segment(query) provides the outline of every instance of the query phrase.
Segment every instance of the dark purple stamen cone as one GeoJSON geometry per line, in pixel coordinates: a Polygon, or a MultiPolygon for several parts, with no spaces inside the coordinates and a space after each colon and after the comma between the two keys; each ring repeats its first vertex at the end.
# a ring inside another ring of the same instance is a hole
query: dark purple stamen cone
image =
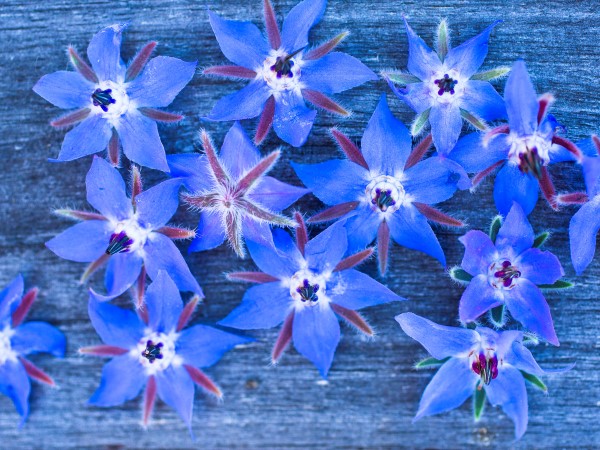
{"type": "Polygon", "coordinates": [[[482,351],[478,356],[476,360],[474,360],[472,364],[472,368],[473,372],[480,376],[481,379],[484,384],[489,385],[492,380],[498,376],[498,360],[495,354],[491,357],[487,358],[482,351]]]}
{"type": "Polygon", "coordinates": [[[278,80],[283,77],[281,76],[285,76],[289,78],[293,78],[293,74],[291,70],[294,65],[294,61],[290,59],[299,53],[302,49],[300,49],[286,56],[281,56],[277,57],[276,63],[270,67],[271,71],[276,72],[278,80]]]}
{"type": "Polygon", "coordinates": [[[504,261],[502,264],[502,270],[496,271],[494,274],[495,277],[503,280],[504,287],[510,287],[512,284],[514,279],[520,278],[521,273],[516,267],[512,266],[510,261],[504,261]]]}
{"type": "Polygon", "coordinates": [[[519,168],[522,173],[531,173],[538,179],[540,179],[542,175],[543,162],[539,155],[536,147],[532,147],[531,149],[527,149],[528,151],[519,155],[519,168]]]}
{"type": "Polygon", "coordinates": [[[152,341],[148,339],[146,348],[141,355],[147,359],[152,363],[157,359],[162,359],[163,357],[161,350],[164,344],[160,343],[154,345],[152,341]]]}
{"type": "Polygon", "coordinates": [[[454,79],[450,78],[448,74],[444,74],[444,77],[441,79],[434,80],[434,82],[439,88],[438,95],[442,96],[445,92],[449,92],[452,96],[455,93],[454,88],[458,82],[454,79]]]}
{"type": "Polygon", "coordinates": [[[103,111],[106,112],[108,111],[108,105],[116,103],[115,99],[110,95],[112,91],[111,89],[102,90],[98,88],[94,92],[91,97],[92,97],[94,107],[95,106],[100,106],[103,111]]]}
{"type": "Polygon", "coordinates": [[[384,213],[390,206],[394,206],[396,203],[392,196],[392,190],[387,190],[383,191],[378,188],[375,190],[376,196],[372,201],[372,204],[377,206],[384,213]]]}
{"type": "Polygon", "coordinates": [[[307,279],[304,279],[303,285],[297,288],[296,291],[301,297],[301,301],[304,302],[309,301],[313,302],[317,302],[318,300],[317,292],[319,291],[319,285],[317,284],[311,285],[307,279]]]}
{"type": "Polygon", "coordinates": [[[113,233],[110,238],[109,245],[105,252],[108,255],[113,255],[120,252],[125,252],[129,251],[130,247],[133,243],[133,240],[129,238],[125,232],[121,231],[120,233],[113,233]]]}

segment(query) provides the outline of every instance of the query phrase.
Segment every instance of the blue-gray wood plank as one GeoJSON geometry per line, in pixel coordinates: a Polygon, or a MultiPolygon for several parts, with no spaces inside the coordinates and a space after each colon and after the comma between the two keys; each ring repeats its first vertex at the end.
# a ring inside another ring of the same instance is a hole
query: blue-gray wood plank
{"type": "MultiPolygon", "coordinates": [[[[455,324],[461,291],[433,259],[393,245],[389,275],[382,281],[411,301],[373,308],[364,313],[378,333],[369,341],[346,327],[327,384],[321,381],[316,370],[292,349],[276,368],[269,365],[269,353],[278,330],[255,332],[259,342],[229,353],[209,372],[226,394],[222,404],[199,392],[196,397],[193,427],[197,440],[194,444],[175,413],[159,402],[149,430],[141,429],[140,398],[112,410],[88,407],[85,403],[99,382],[103,360],[78,355],[77,348],[100,342],[87,318],[87,289],[77,283],[84,266],[59,259],[42,244],[70,224],[50,213],[54,207],[85,207],[84,179],[91,158],[57,166],[46,161],[57,154],[65,132],[52,130],[47,122],[62,113],[32,92],[31,87],[41,75],[68,67],[65,50],[69,43],[84,51],[92,35],[102,27],[116,22],[131,21],[123,45],[124,59],[129,59],[145,41],[159,40],[158,54],[199,61],[199,67],[225,63],[207,21],[207,6],[229,18],[261,22],[261,1],[144,0],[140,1],[59,0],[41,1],[3,0],[0,14],[0,140],[2,176],[0,183],[0,286],[22,271],[28,286],[38,285],[42,292],[29,318],[47,320],[61,328],[68,336],[68,351],[64,361],[41,355],[33,359],[57,380],[57,390],[35,384],[31,397],[31,415],[24,429],[16,429],[18,418],[8,398],[0,396],[0,448],[79,448],[86,447],[191,448],[410,448],[521,447],[556,448],[600,446],[600,371],[598,319],[600,257],[577,279],[569,260],[567,227],[573,208],[553,213],[542,200],[530,217],[536,230],[548,229],[554,235],[547,247],[558,255],[577,288],[547,295],[561,343],[559,349],[543,345],[533,351],[542,365],[555,368],[576,361],[576,367],[569,373],[547,376],[548,396],[529,388],[530,429],[520,443],[514,443],[512,422],[498,409],[488,407],[481,423],[473,423],[470,402],[454,412],[410,423],[421,394],[433,372],[412,370],[413,363],[426,355],[421,346],[403,334],[392,317],[409,310],[444,324],[455,324]]],[[[493,32],[485,68],[510,64],[517,58],[525,58],[539,92],[551,91],[559,98],[552,112],[568,126],[570,138],[577,140],[599,130],[598,65],[600,58],[600,17],[596,2],[435,0],[374,2],[366,0],[331,0],[322,23],[312,30],[312,42],[322,41],[348,28],[352,33],[341,49],[359,58],[374,70],[406,67],[407,45],[401,14],[407,13],[415,30],[431,44],[438,20],[447,17],[456,43],[468,39],[497,18],[505,21],[493,32]]],[[[320,113],[307,144],[299,150],[283,144],[284,158],[273,173],[286,180],[297,183],[288,161],[319,162],[339,155],[327,132],[335,124],[357,141],[386,84],[380,81],[336,96],[355,113],[345,121],[320,113]]],[[[207,78],[198,74],[176,99],[171,109],[184,113],[188,118],[177,126],[162,127],[161,133],[168,152],[189,152],[198,147],[196,132],[203,125],[220,143],[230,123],[200,123],[199,116],[207,113],[218,98],[242,86],[238,83],[207,78]]],[[[226,246],[186,258],[208,296],[197,320],[211,322],[225,316],[240,300],[247,286],[225,281],[223,271],[254,268],[251,262],[238,260],[226,246]]],[[[474,195],[463,191],[445,205],[444,210],[466,220],[471,228],[486,228],[495,212],[489,180],[474,195]]],[[[450,265],[460,263],[463,249],[457,239],[465,230],[436,228],[450,265]]],[[[559,191],[582,186],[580,172],[567,164],[552,168],[559,191]]],[[[413,116],[407,107],[391,97],[391,109],[407,124],[413,116]]],[[[194,226],[196,218],[182,207],[174,221],[194,226]]],[[[280,20],[297,0],[274,1],[280,20]]],[[[309,197],[298,205],[309,214],[322,206],[309,197]]],[[[282,144],[272,134],[263,147],[265,151],[282,144]]],[[[143,170],[149,182],[160,179],[160,175],[143,170]]],[[[376,277],[373,260],[362,269],[376,277]]]]}

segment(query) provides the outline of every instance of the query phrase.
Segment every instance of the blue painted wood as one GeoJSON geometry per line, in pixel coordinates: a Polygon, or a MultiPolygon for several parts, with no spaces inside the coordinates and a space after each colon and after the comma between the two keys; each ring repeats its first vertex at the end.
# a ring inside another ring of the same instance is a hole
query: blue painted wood
{"type": "MultiPolygon", "coordinates": [[[[68,67],[65,52],[68,43],[83,51],[92,35],[105,24],[130,21],[123,48],[126,60],[147,40],[159,40],[158,54],[199,61],[200,66],[226,63],[209,28],[206,6],[232,19],[262,20],[260,0],[211,2],[184,0],[99,1],[61,0],[43,2],[4,0],[0,13],[0,144],[2,176],[0,183],[0,286],[22,271],[29,286],[38,285],[42,293],[29,318],[49,320],[68,335],[68,356],[62,361],[44,356],[32,358],[58,381],[57,390],[35,385],[31,399],[31,417],[22,431],[16,428],[18,419],[7,397],[0,397],[0,448],[123,448],[309,448],[455,448],[478,447],[592,448],[599,446],[600,368],[597,327],[600,257],[577,279],[569,262],[567,229],[572,207],[553,214],[541,200],[531,217],[535,230],[548,229],[554,235],[547,247],[558,255],[577,288],[548,295],[561,348],[541,346],[533,351],[543,366],[557,367],[576,361],[573,371],[547,377],[548,395],[529,389],[530,427],[522,441],[514,445],[512,424],[500,410],[488,407],[481,422],[473,424],[470,403],[453,412],[411,424],[419,396],[433,373],[411,369],[426,351],[402,333],[392,317],[409,310],[445,324],[455,324],[460,290],[433,259],[394,245],[391,255],[392,269],[383,281],[411,302],[372,308],[365,313],[378,335],[367,341],[346,327],[327,383],[321,381],[316,370],[293,350],[284,356],[278,367],[270,367],[268,355],[278,330],[256,332],[259,342],[231,352],[209,372],[226,394],[222,404],[200,393],[196,396],[193,429],[198,438],[194,444],[174,412],[159,403],[149,431],[141,430],[140,399],[109,411],[84,405],[99,382],[103,361],[78,355],[77,348],[99,342],[86,316],[86,288],[77,284],[83,265],[60,260],[42,244],[70,224],[50,213],[55,207],[85,207],[84,177],[91,159],[53,166],[45,160],[58,154],[64,132],[52,130],[47,122],[61,113],[30,90],[41,75],[68,67]]],[[[485,68],[510,64],[517,58],[525,58],[539,92],[552,91],[558,99],[553,111],[575,141],[599,130],[600,104],[598,98],[599,18],[595,2],[434,0],[373,2],[365,0],[331,1],[322,23],[311,34],[313,42],[322,41],[347,28],[353,33],[341,48],[376,70],[405,67],[408,50],[400,14],[407,13],[415,30],[430,43],[438,20],[447,17],[456,43],[464,41],[497,18],[505,20],[493,33],[485,68]]],[[[344,121],[321,113],[306,146],[297,150],[283,144],[284,157],[274,173],[286,181],[298,182],[288,164],[289,160],[315,162],[337,155],[327,129],[336,124],[357,141],[386,84],[380,81],[336,96],[355,113],[344,121]]],[[[230,125],[226,123],[201,123],[199,117],[207,113],[217,99],[242,85],[197,75],[171,108],[188,116],[181,124],[160,129],[168,152],[192,151],[198,147],[196,132],[204,125],[219,143],[230,125]]],[[[226,315],[241,299],[246,286],[225,281],[223,271],[254,268],[251,262],[237,260],[227,247],[186,257],[208,296],[197,320],[209,323],[226,315]]],[[[466,220],[471,228],[486,228],[495,213],[489,180],[473,195],[465,191],[444,205],[444,210],[466,220]]],[[[450,265],[459,263],[463,249],[457,239],[465,230],[436,229],[450,265]]],[[[552,169],[559,191],[582,186],[580,173],[568,164],[552,169]]],[[[406,124],[413,118],[407,107],[392,98],[390,107],[406,124]]],[[[322,207],[315,199],[306,198],[298,206],[309,214],[322,207]]],[[[197,218],[181,208],[175,221],[192,226],[197,218]]],[[[279,19],[292,7],[296,0],[275,1],[279,19]]],[[[265,151],[282,144],[271,134],[264,146],[265,151]]],[[[161,179],[159,174],[143,171],[149,183],[161,179]]],[[[376,277],[372,261],[363,270],[376,277]]]]}

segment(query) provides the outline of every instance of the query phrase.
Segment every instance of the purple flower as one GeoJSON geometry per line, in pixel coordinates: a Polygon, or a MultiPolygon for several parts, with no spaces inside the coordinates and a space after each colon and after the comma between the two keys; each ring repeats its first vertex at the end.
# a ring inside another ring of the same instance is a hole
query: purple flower
{"type": "Polygon", "coordinates": [[[538,99],[524,62],[516,61],[505,86],[505,98],[508,114],[508,124],[493,129],[483,136],[477,133],[467,135],[460,140],[449,157],[463,166],[469,173],[477,173],[473,180],[475,187],[486,177],[501,167],[495,181],[494,196],[496,206],[501,215],[506,215],[514,202],[519,203],[527,215],[533,210],[537,201],[539,187],[550,205],[557,210],[554,187],[547,168],[549,164],[574,158],[581,160],[581,150],[574,144],[556,133],[563,128],[552,115],[547,115],[548,109],[555,99],[548,93],[538,99]]]}
{"type": "MultiPolygon", "coordinates": [[[[498,307],[506,307],[512,316],[530,330],[554,345],[559,345],[548,305],[539,287],[550,288],[569,287],[561,283],[553,286],[564,274],[563,268],[555,255],[547,251],[541,251],[538,247],[547,239],[547,234],[541,235],[537,240],[523,210],[518,203],[514,203],[499,231],[493,226],[492,233],[498,235],[491,237],[480,231],[470,231],[459,239],[465,247],[465,253],[460,267],[472,278],[461,298],[459,306],[459,314],[461,322],[472,322],[486,312],[498,307]]],[[[491,320],[498,326],[504,326],[506,319],[500,310],[500,318],[495,314],[491,320]]]]}
{"type": "Polygon", "coordinates": [[[255,138],[257,144],[263,141],[272,126],[281,139],[296,147],[303,146],[312,127],[316,112],[305,105],[305,100],[322,109],[344,116],[350,115],[348,111],[328,97],[360,85],[368,81],[377,79],[376,75],[356,58],[341,52],[330,52],[350,33],[344,32],[318,47],[307,50],[309,30],[322,18],[326,5],[326,0],[304,0],[294,7],[286,17],[280,32],[270,0],[264,0],[266,39],[255,25],[249,22],[228,21],[209,11],[211,25],[223,54],[236,65],[210,67],[203,73],[232,78],[250,80],[249,84],[239,91],[223,98],[217,103],[208,117],[209,120],[222,121],[249,119],[261,115],[255,138]]]}
{"type": "Polygon", "coordinates": [[[58,357],[63,357],[65,352],[65,337],[56,327],[44,322],[34,321],[23,323],[38,293],[38,288],[33,288],[23,295],[24,285],[22,276],[18,275],[0,294],[0,393],[7,395],[12,401],[17,411],[22,418],[20,426],[24,425],[29,413],[29,406],[28,401],[31,388],[29,378],[55,387],[53,379],[26,358],[26,354],[49,353],[58,357]]]}
{"type": "Polygon", "coordinates": [[[467,398],[474,396],[475,417],[477,421],[481,415],[486,397],[493,406],[500,406],[514,423],[516,439],[520,439],[527,429],[528,417],[528,406],[525,380],[546,391],[546,387],[538,377],[549,372],[540,368],[530,351],[523,344],[523,332],[513,330],[500,332],[484,327],[478,327],[473,330],[439,325],[412,313],[404,313],[396,317],[404,332],[424,346],[434,359],[427,359],[416,367],[441,366],[424,391],[414,420],[451,410],[462,405],[467,398]]]}
{"type": "Polygon", "coordinates": [[[208,135],[203,130],[201,138],[206,155],[190,154],[169,155],[168,160],[172,176],[180,178],[190,193],[183,195],[183,199],[191,208],[202,211],[196,237],[188,250],[193,252],[211,249],[221,245],[226,238],[237,255],[241,257],[245,256],[244,238],[263,245],[274,246],[269,225],[286,226],[295,226],[295,222],[279,213],[310,191],[303,188],[292,186],[265,175],[278,161],[281,152],[275,151],[263,158],[247,136],[242,127],[236,122],[226,135],[218,157],[208,135]]]}
{"type": "Polygon", "coordinates": [[[228,274],[229,279],[254,282],[259,284],[247,290],[241,304],[218,324],[239,329],[263,329],[275,327],[283,322],[283,326],[272,352],[272,360],[275,364],[292,339],[297,351],[311,361],[325,379],[330,368],[340,337],[340,328],[337,315],[343,318],[366,335],[372,336],[372,329],[356,310],[366,307],[404,299],[366,275],[353,269],[371,255],[373,250],[369,249],[342,259],[347,249],[346,232],[342,222],[332,225],[309,242],[305,225],[300,214],[296,212],[296,242],[282,229],[273,229],[275,249],[248,242],[248,248],[252,259],[262,272],[240,272],[228,274]]]}
{"type": "Polygon", "coordinates": [[[139,307],[142,303],[146,273],[153,280],[161,269],[167,271],[180,290],[194,292],[202,296],[202,291],[183,258],[171,239],[187,239],[195,236],[194,231],[168,226],[167,222],[176,211],[179,203],[178,194],[181,182],[177,180],[167,180],[143,192],[140,174],[135,165],[132,170],[131,198],[127,197],[125,184],[119,172],[103,159],[95,157],[86,178],[87,200],[99,213],[73,210],[57,210],[58,214],[82,221],[45,243],[47,247],[60,257],[71,261],[91,263],[83,274],[82,283],[96,270],[107,263],[105,285],[109,296],[118,296],[133,285],[139,307]]]}
{"type": "Polygon", "coordinates": [[[465,171],[457,164],[444,158],[436,157],[420,160],[432,144],[431,136],[427,137],[411,151],[411,138],[405,126],[393,116],[387,104],[384,94],[381,99],[362,137],[362,153],[347,136],[334,129],[332,133],[348,160],[332,160],[312,165],[292,164],[302,182],[324,203],[332,206],[308,220],[312,223],[340,218],[347,219],[348,249],[351,253],[364,248],[377,238],[380,273],[386,272],[390,236],[400,245],[427,253],[445,265],[445,256],[428,220],[452,226],[463,226],[461,222],[430,206],[451,198],[457,187],[464,189],[471,185],[465,171]]]}
{"type": "Polygon", "coordinates": [[[502,99],[488,81],[503,76],[508,72],[508,68],[501,67],[484,72],[476,73],[487,55],[489,35],[500,21],[495,22],[478,35],[455,48],[450,48],[447,27],[445,20],[441,22],[438,28],[437,53],[430,49],[420,37],[416,35],[405,19],[405,24],[408,36],[409,46],[408,74],[400,72],[384,72],[383,76],[397,96],[409,105],[417,114],[411,129],[413,136],[420,134],[427,124],[430,124],[434,144],[439,153],[443,155],[449,154],[458,140],[464,119],[476,128],[483,130],[488,129],[485,121],[506,118],[506,109],[502,99]],[[397,89],[394,83],[404,86],[397,89]]]}
{"type": "Polygon", "coordinates": [[[101,384],[89,400],[90,405],[108,407],[119,405],[136,397],[145,385],[143,416],[144,427],[148,423],[153,409],[156,394],[168,405],[174,409],[191,430],[192,413],[194,396],[194,383],[218,397],[222,397],[221,391],[200,368],[210,367],[220,360],[224,353],[238,345],[250,342],[252,339],[232,334],[204,325],[197,325],[184,329],[190,319],[199,300],[197,295],[184,306],[176,285],[162,269],[146,291],[146,307],[138,310],[138,316],[132,311],[117,307],[105,302],[104,298],[90,291],[89,314],[91,322],[104,344],[80,349],[80,353],[101,356],[110,356],[114,358],[103,367],[101,384]]]}
{"type": "Polygon", "coordinates": [[[156,121],[166,123],[178,122],[183,116],[156,109],[168,106],[194,75],[196,62],[185,62],[176,58],[161,56],[148,60],[157,43],[152,41],[142,48],[127,68],[121,59],[120,50],[122,33],[127,24],[109,26],[94,36],[88,47],[87,52],[91,67],[79,56],[73,47],[68,48],[70,62],[76,71],[59,71],[42,77],[33,88],[36,93],[59,108],[76,110],[51,122],[52,126],[59,128],[79,124],[66,134],[57,161],[69,161],[107,149],[109,159],[114,166],[118,166],[120,157],[119,146],[130,160],[144,166],[168,172],[164,148],[159,136],[156,121]]]}

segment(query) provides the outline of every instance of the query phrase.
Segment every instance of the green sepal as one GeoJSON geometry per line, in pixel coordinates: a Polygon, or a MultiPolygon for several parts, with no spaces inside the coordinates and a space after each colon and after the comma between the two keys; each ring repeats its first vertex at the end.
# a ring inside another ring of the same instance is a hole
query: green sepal
{"type": "Polygon", "coordinates": [[[533,385],[543,391],[546,392],[548,391],[547,387],[543,381],[541,379],[534,375],[528,373],[521,370],[522,371],[520,371],[525,379],[526,380],[533,385]]]}
{"type": "Polygon", "coordinates": [[[536,285],[541,289],[549,290],[558,289],[563,289],[570,288],[574,287],[574,283],[569,282],[567,281],[559,280],[552,284],[546,284],[536,285]]]}
{"type": "Polygon", "coordinates": [[[477,73],[472,76],[471,80],[489,81],[506,76],[510,72],[511,68],[506,66],[501,66],[493,69],[477,73]]]}
{"type": "Polygon", "coordinates": [[[413,137],[419,135],[423,130],[428,122],[431,109],[430,107],[418,115],[416,117],[411,125],[411,134],[413,137]]]}
{"type": "Polygon", "coordinates": [[[405,86],[412,83],[417,83],[422,81],[419,78],[409,73],[401,72],[381,72],[382,76],[399,85],[405,86]]]}
{"type": "Polygon", "coordinates": [[[550,236],[550,232],[544,232],[536,236],[533,244],[533,248],[540,248],[547,240],[550,236]]]}
{"type": "Polygon", "coordinates": [[[460,108],[460,113],[463,119],[464,119],[477,129],[481,131],[488,131],[488,127],[484,120],[476,116],[470,112],[464,109],[460,108]]]}
{"type": "Polygon", "coordinates": [[[449,272],[450,277],[455,281],[459,282],[460,283],[469,283],[473,278],[473,276],[471,275],[463,269],[458,266],[454,266],[456,267],[451,268],[449,272]]]}
{"type": "Polygon", "coordinates": [[[449,357],[442,360],[439,360],[435,358],[431,357],[422,360],[415,364],[415,369],[423,369],[427,368],[438,367],[445,363],[449,358],[449,357]]]}
{"type": "Polygon", "coordinates": [[[506,325],[507,317],[505,309],[505,305],[500,305],[495,307],[490,310],[490,315],[489,317],[491,322],[494,326],[498,328],[502,328],[506,325]]]}
{"type": "Polygon", "coordinates": [[[438,27],[437,40],[437,52],[440,59],[443,62],[449,50],[449,40],[447,23],[444,18],[440,23],[438,27]]]}
{"type": "Polygon", "coordinates": [[[479,421],[483,414],[486,398],[486,393],[483,388],[479,389],[477,388],[473,397],[473,409],[474,417],[475,421],[479,421]]]}
{"type": "Polygon", "coordinates": [[[497,236],[502,224],[502,216],[499,215],[495,217],[494,218],[490,226],[489,235],[493,243],[495,243],[496,239],[497,236]]]}

